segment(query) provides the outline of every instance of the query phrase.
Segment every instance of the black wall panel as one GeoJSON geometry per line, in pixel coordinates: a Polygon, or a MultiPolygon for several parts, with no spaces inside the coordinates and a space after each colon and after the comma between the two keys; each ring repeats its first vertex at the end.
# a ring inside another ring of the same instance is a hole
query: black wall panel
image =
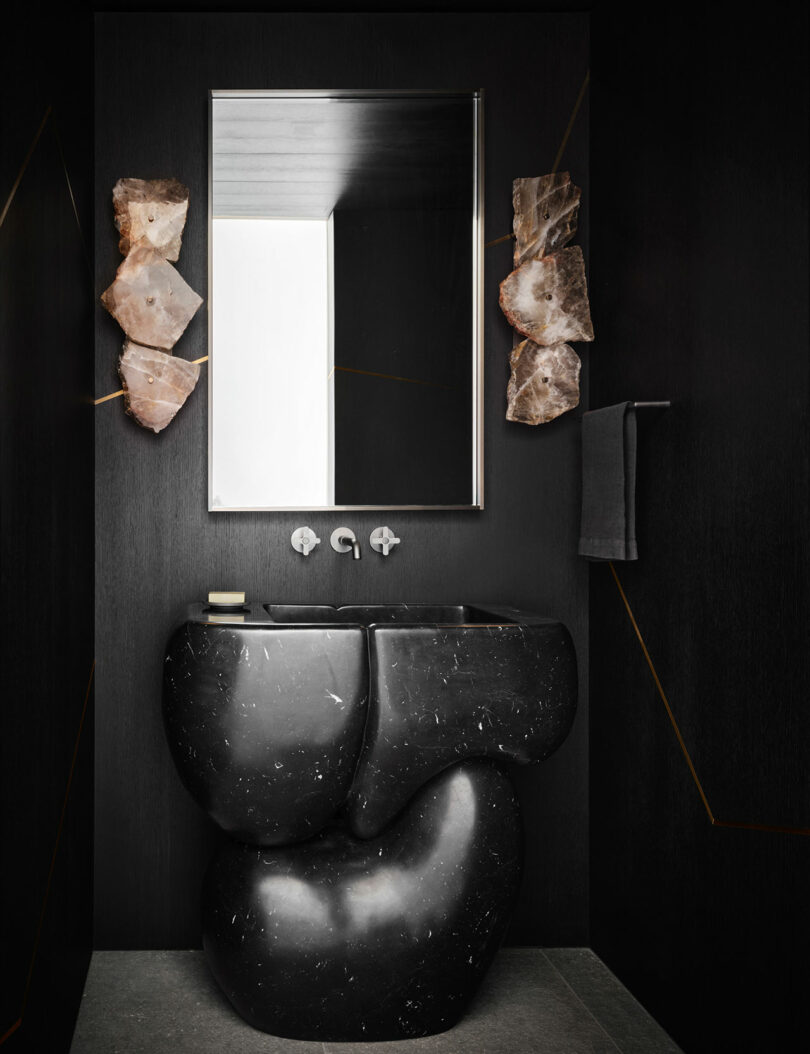
{"type": "Polygon", "coordinates": [[[92,945],[93,695],[85,706],[93,656],[93,409],[89,401],[93,383],[91,270],[77,218],[89,240],[92,175],[92,22],[89,16],[70,21],[56,17],[47,24],[5,22],[0,88],[0,214],[17,186],[0,227],[0,667],[3,676],[0,709],[0,1038],[15,1026],[3,1050],[59,1053],[68,1049],[92,945]],[[67,805],[65,797],[83,712],[85,717],[67,805]],[[75,36],[71,67],[64,46],[75,36]]]}
{"type": "MultiPolygon", "coordinates": [[[[285,602],[502,601],[561,617],[573,631],[581,662],[583,689],[577,722],[567,744],[545,765],[517,772],[527,831],[527,878],[511,934],[512,943],[583,944],[587,937],[587,568],[575,557],[579,498],[577,414],[535,430],[503,420],[511,333],[497,306],[498,283],[511,269],[511,247],[506,242],[486,252],[486,511],[478,513],[208,514],[206,507],[207,442],[205,366],[197,389],[172,425],[157,438],[135,426],[116,399],[96,409],[97,509],[96,943],[98,947],[190,947],[199,943],[198,896],[203,869],[217,837],[178,782],[164,740],[160,711],[161,660],[166,637],[185,604],[214,588],[245,589],[252,598],[285,602]],[[333,554],[327,541],[332,528],[344,522],[354,528],[367,550],[361,563],[333,554]],[[404,541],[387,561],[367,551],[371,529],[387,521],[404,541]],[[304,561],[288,545],[292,528],[308,522],[326,543],[304,561]]],[[[190,186],[192,201],[178,270],[193,287],[207,296],[207,94],[210,88],[484,88],[486,92],[486,233],[491,239],[511,231],[511,179],[550,171],[588,65],[588,16],[559,14],[525,16],[520,34],[531,39],[531,62],[515,54],[514,18],[504,15],[285,15],[97,14],[96,19],[96,294],[111,282],[120,259],[110,200],[111,187],[120,176],[175,176],[190,186]]],[[[100,396],[120,388],[116,367],[122,333],[100,306],[96,323],[96,394],[100,396]]],[[[588,167],[587,102],[578,118],[563,161],[585,192],[580,241],[587,251],[588,167]]],[[[205,310],[200,311],[174,351],[191,360],[207,353],[205,310]]],[[[284,456],[280,451],[249,452],[249,456],[284,456]]]]}
{"type": "MultiPolygon", "coordinates": [[[[623,399],[673,399],[673,408],[656,419],[640,417],[638,562],[617,567],[716,819],[810,828],[810,711],[808,707],[808,428],[807,17],[782,9],[753,18],[674,14],[630,20],[602,13],[594,19],[592,298],[598,336],[591,368],[591,404],[605,406],[623,399]]],[[[591,569],[591,931],[593,947],[689,1053],[808,1049],[806,1010],[810,837],[710,825],[607,566],[591,569]]]]}

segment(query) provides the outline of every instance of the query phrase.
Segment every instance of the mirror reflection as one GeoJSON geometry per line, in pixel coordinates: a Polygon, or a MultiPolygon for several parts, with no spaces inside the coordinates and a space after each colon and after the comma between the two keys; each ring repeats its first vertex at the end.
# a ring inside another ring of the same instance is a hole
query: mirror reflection
{"type": "Polygon", "coordinates": [[[480,182],[480,100],[478,92],[289,93],[213,92],[211,118],[209,509],[480,507],[480,182]]]}

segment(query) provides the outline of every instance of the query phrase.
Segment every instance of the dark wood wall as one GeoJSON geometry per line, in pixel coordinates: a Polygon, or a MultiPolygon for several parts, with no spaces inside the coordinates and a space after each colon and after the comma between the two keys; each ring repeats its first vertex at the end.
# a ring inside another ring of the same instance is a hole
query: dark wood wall
{"type": "MultiPolygon", "coordinates": [[[[638,562],[617,568],[716,819],[810,828],[810,708],[808,704],[808,223],[807,16],[785,6],[731,19],[715,12],[658,14],[631,21],[614,11],[594,16],[592,298],[598,336],[591,362],[591,404],[605,406],[623,399],[673,399],[672,411],[640,425],[638,562]]],[[[802,835],[711,826],[606,565],[591,570],[591,930],[593,947],[689,1053],[807,1050],[810,839],[802,835]]]]}
{"type": "Polygon", "coordinates": [[[0,81],[0,215],[11,201],[0,224],[0,655],[3,693],[0,705],[0,1034],[14,1051],[67,1051],[92,946],[92,877],[93,757],[92,700],[85,706],[93,656],[93,409],[89,402],[93,379],[92,278],[82,238],[90,239],[92,171],[92,19],[76,22],[77,38],[69,63],[63,47],[69,20],[5,22],[0,81]],[[83,713],[85,717],[68,800],[66,794],[83,713]]]}
{"type": "MultiPolygon", "coordinates": [[[[486,259],[486,508],[485,512],[376,514],[209,514],[206,509],[206,373],[175,422],[156,438],[125,417],[119,400],[96,410],[97,514],[96,946],[101,947],[192,947],[199,941],[198,900],[201,876],[217,836],[179,784],[165,743],[160,712],[161,659],[167,635],[185,605],[213,588],[245,589],[252,598],[285,602],[502,601],[561,617],[573,632],[581,663],[583,690],[576,725],[566,744],[545,765],[517,772],[528,837],[526,879],[511,935],[512,943],[583,944],[587,938],[587,570],[577,556],[579,422],[574,414],[537,430],[503,420],[511,333],[497,306],[498,283],[511,269],[510,245],[489,249],[486,259]],[[344,522],[354,528],[367,550],[360,564],[330,551],[329,531],[344,522]],[[382,522],[394,527],[404,542],[387,561],[368,551],[367,535],[382,522]],[[292,528],[308,522],[326,543],[304,561],[288,544],[292,528]]],[[[176,176],[191,188],[191,208],[178,269],[192,286],[207,296],[206,227],[207,175],[207,94],[210,88],[484,88],[486,93],[486,232],[490,239],[511,231],[511,179],[550,171],[588,65],[588,18],[582,15],[525,16],[520,35],[532,41],[530,62],[515,52],[514,19],[499,15],[284,15],[98,14],[96,18],[96,293],[111,283],[119,260],[110,201],[110,189],[120,176],[176,176]]],[[[122,334],[100,307],[96,323],[96,392],[100,396],[120,387],[115,367],[122,334]]],[[[584,189],[581,242],[587,251],[588,105],[581,111],[563,161],[584,189]]],[[[206,314],[201,310],[174,351],[192,360],[207,353],[206,314]]],[[[283,456],[283,451],[246,451],[246,456],[283,456]]]]}

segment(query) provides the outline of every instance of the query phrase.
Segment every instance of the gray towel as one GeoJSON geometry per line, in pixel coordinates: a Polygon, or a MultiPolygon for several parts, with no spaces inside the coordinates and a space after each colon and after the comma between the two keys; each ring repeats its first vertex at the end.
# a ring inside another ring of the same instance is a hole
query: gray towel
{"type": "Polygon", "coordinates": [[[586,413],[582,416],[582,510],[579,555],[598,560],[634,560],[638,558],[635,531],[636,422],[635,411],[627,401],[616,405],[586,413]]]}

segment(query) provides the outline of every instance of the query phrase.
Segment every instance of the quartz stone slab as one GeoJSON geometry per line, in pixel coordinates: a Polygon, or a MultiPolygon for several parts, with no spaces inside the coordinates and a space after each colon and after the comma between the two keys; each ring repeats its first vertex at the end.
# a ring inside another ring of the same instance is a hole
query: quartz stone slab
{"type": "Polygon", "coordinates": [[[503,938],[519,886],[522,856],[522,833],[517,802],[507,776],[491,761],[473,760],[443,771],[416,795],[396,822],[370,842],[335,829],[292,848],[258,848],[232,843],[221,848],[209,868],[203,887],[203,946],[212,973],[237,1011],[256,1028],[293,1039],[343,1042],[401,1040],[442,1032],[456,1024],[474,995],[503,938]]]}
{"type": "Polygon", "coordinates": [[[529,259],[509,275],[500,285],[500,305],[510,324],[521,333],[539,345],[548,346],[571,341],[592,341],[594,337],[587,294],[583,255],[580,246],[572,246],[541,258],[529,259]]]}
{"type": "Polygon", "coordinates": [[[425,783],[453,763],[478,756],[526,764],[547,758],[566,738],[576,710],[576,659],[571,636],[561,623],[550,621],[533,625],[370,627],[370,704],[362,751],[349,800],[348,818],[354,834],[362,838],[376,837],[425,783]]]}
{"type": "Polygon", "coordinates": [[[158,434],[169,424],[196,386],[200,370],[199,365],[170,355],[163,352],[127,341],[118,368],[124,392],[126,411],[142,426],[158,434]]]}
{"type": "Polygon", "coordinates": [[[514,265],[518,267],[531,257],[541,257],[564,247],[571,241],[576,232],[581,190],[572,183],[568,172],[564,172],[531,178],[520,178],[513,181],[513,203],[514,213],[513,228],[515,236],[514,265]]]}
{"type": "Polygon", "coordinates": [[[179,256],[188,207],[189,193],[188,188],[175,179],[145,180],[134,178],[123,178],[118,180],[113,189],[113,199],[115,222],[120,233],[119,248],[122,255],[127,256],[133,247],[151,248],[167,260],[176,261],[179,256]]]}
{"type": "Polygon", "coordinates": [[[157,252],[148,248],[134,248],[119,267],[115,281],[102,295],[101,301],[130,339],[136,343],[168,351],[173,347],[202,303],[202,299],[183,279],[174,267],[157,252]]]}
{"type": "Polygon", "coordinates": [[[543,347],[527,339],[513,349],[510,357],[511,373],[507,389],[507,420],[532,425],[546,423],[577,406],[580,400],[579,381],[581,362],[577,354],[566,344],[543,347]]]}

